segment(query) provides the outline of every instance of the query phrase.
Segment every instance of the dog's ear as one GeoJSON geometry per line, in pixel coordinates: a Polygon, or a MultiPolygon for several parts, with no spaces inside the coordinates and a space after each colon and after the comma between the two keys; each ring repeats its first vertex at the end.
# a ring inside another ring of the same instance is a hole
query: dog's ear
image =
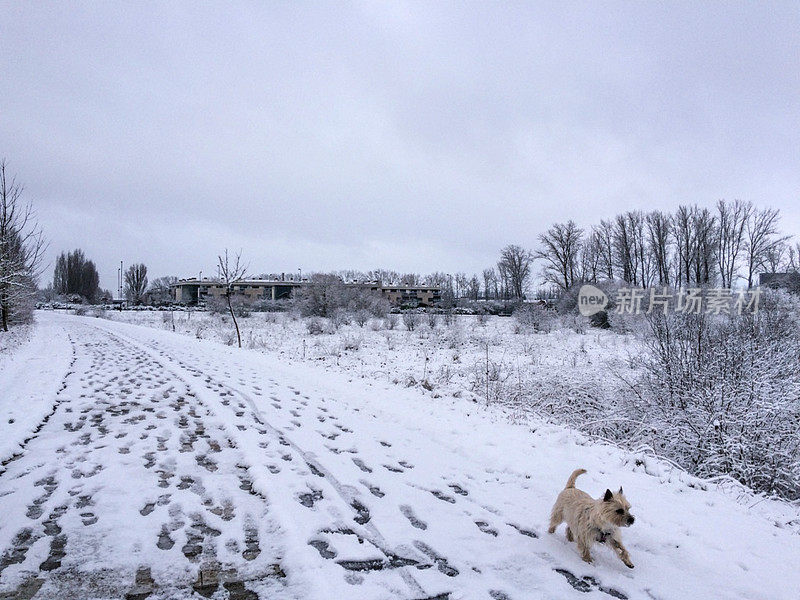
{"type": "Polygon", "coordinates": [[[618,494],[623,495],[623,490],[622,486],[620,486],[618,494]]]}
{"type": "Polygon", "coordinates": [[[607,502],[611,500],[613,496],[612,491],[611,493],[610,489],[607,489],[604,496],[603,500],[607,502]]]}

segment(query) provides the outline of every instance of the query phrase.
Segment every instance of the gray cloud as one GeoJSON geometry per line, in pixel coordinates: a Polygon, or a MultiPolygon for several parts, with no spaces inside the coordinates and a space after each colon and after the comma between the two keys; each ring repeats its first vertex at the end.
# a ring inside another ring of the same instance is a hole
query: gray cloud
{"type": "Polygon", "coordinates": [[[34,200],[54,253],[79,246],[98,262],[104,287],[114,287],[118,260],[147,262],[153,276],[212,270],[216,253],[226,246],[243,250],[256,272],[381,267],[421,271],[476,271],[494,262],[499,247],[512,242],[530,246],[548,223],[572,218],[585,226],[625,208],[671,208],[684,201],[710,205],[720,198],[740,198],[781,208],[785,231],[800,234],[800,111],[796,100],[800,95],[800,15],[793,3],[602,3],[535,5],[524,3],[248,4],[142,3],[120,4],[0,4],[0,148],[34,200]]]}

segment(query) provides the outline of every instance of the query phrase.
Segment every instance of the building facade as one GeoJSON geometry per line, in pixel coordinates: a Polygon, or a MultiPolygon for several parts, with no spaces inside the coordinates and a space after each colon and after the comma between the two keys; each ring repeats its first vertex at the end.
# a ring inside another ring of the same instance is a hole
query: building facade
{"type": "MultiPolygon", "coordinates": [[[[385,286],[378,282],[352,282],[342,284],[348,287],[356,287],[379,293],[393,305],[420,306],[425,307],[432,306],[441,300],[441,288],[430,286],[385,286]]],[[[314,284],[306,280],[297,281],[250,279],[237,282],[233,287],[233,295],[248,301],[268,300],[272,301],[289,299],[298,288],[314,284]]],[[[172,287],[176,304],[195,305],[204,303],[208,300],[222,298],[225,292],[225,286],[219,281],[208,278],[201,279],[191,278],[178,280],[172,287]]]]}

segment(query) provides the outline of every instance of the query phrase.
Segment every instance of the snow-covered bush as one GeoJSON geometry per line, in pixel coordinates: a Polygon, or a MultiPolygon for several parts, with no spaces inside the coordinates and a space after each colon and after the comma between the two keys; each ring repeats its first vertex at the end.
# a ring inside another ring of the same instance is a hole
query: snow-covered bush
{"type": "Polygon", "coordinates": [[[548,333],[559,326],[559,318],[557,313],[553,310],[537,304],[526,304],[515,310],[512,317],[518,325],[514,332],[523,333],[526,329],[544,333],[548,333]]]}
{"type": "Polygon", "coordinates": [[[402,320],[404,325],[408,331],[414,331],[418,325],[421,319],[419,314],[414,312],[409,311],[402,314],[402,320]]]}
{"type": "Polygon", "coordinates": [[[426,318],[428,326],[431,330],[435,330],[439,323],[439,317],[437,313],[432,311],[426,312],[426,318]]]}
{"type": "Polygon", "coordinates": [[[342,338],[342,349],[348,351],[358,351],[360,348],[363,341],[362,337],[357,335],[345,334],[342,338]]]}
{"type": "Polygon", "coordinates": [[[310,318],[306,323],[306,329],[310,335],[320,335],[325,332],[321,320],[317,318],[310,318]]]}
{"type": "Polygon", "coordinates": [[[353,314],[353,319],[358,326],[362,327],[369,321],[371,317],[371,313],[366,309],[362,308],[357,310],[353,314]]]}
{"type": "Polygon", "coordinates": [[[800,332],[797,300],[781,292],[765,292],[759,312],[740,315],[652,314],[643,340],[648,352],[633,359],[633,366],[642,371],[630,397],[626,416],[642,424],[633,434],[637,441],[651,445],[659,452],[700,476],[728,475],[759,491],[800,500],[800,332]]]}

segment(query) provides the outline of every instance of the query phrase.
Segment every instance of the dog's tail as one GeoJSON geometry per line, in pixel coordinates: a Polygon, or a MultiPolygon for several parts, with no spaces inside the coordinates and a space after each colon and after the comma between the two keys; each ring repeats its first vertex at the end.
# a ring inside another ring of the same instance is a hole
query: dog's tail
{"type": "Polygon", "coordinates": [[[586,470],[581,468],[574,471],[570,476],[566,484],[565,489],[574,488],[577,477],[587,472],[586,470]]]}

